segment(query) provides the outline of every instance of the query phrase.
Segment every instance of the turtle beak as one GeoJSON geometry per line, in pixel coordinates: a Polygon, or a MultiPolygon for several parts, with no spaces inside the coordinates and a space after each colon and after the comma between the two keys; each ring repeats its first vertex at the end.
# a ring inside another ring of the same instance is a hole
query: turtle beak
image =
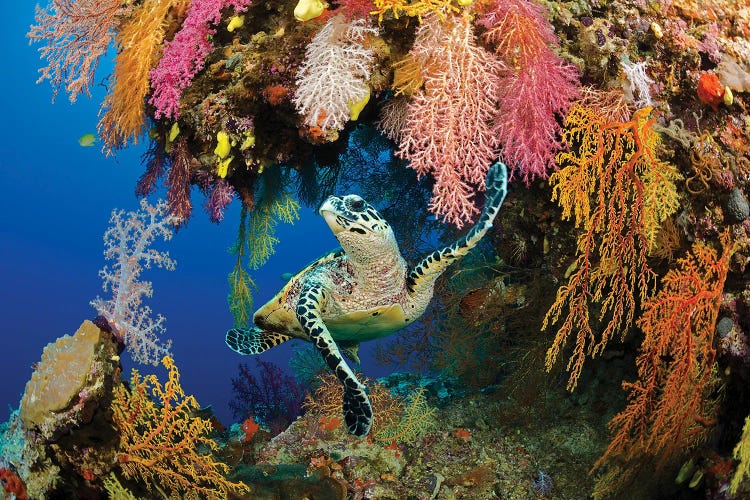
{"type": "Polygon", "coordinates": [[[333,196],[331,196],[323,203],[319,210],[319,213],[324,219],[335,236],[336,235],[345,229],[338,221],[337,212],[335,203],[337,202],[342,203],[339,199],[333,196]]]}

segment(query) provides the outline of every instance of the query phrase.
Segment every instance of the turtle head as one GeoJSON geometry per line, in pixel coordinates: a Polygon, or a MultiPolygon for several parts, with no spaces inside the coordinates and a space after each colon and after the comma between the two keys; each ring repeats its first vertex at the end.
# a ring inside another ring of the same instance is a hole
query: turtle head
{"type": "Polygon", "coordinates": [[[382,251],[392,251],[396,244],[392,228],[372,206],[359,196],[351,194],[341,197],[331,196],[324,202],[319,211],[345,251],[350,255],[367,253],[378,254],[382,251]]]}

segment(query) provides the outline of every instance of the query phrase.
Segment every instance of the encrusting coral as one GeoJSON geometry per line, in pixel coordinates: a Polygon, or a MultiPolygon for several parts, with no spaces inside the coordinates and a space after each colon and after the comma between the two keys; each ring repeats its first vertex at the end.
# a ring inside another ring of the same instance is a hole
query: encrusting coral
{"type": "Polygon", "coordinates": [[[15,450],[20,455],[13,458],[13,464],[23,477],[31,498],[42,498],[47,496],[63,474],[86,474],[99,475],[110,471],[115,447],[114,435],[108,431],[112,388],[119,383],[119,361],[117,344],[111,333],[102,330],[90,321],[85,321],[74,335],[65,335],[45,347],[42,358],[27,385],[20,405],[19,420],[23,427],[25,439],[22,450],[15,450]]]}
{"type": "Polygon", "coordinates": [[[93,405],[105,390],[105,379],[112,376],[116,365],[111,358],[116,354],[116,349],[110,335],[102,331],[90,321],[85,321],[73,336],[66,335],[45,347],[41,360],[28,383],[21,402],[20,417],[26,429],[36,428],[48,438],[65,431],[68,426],[77,424],[84,418],[86,413],[93,413],[93,405]]]}

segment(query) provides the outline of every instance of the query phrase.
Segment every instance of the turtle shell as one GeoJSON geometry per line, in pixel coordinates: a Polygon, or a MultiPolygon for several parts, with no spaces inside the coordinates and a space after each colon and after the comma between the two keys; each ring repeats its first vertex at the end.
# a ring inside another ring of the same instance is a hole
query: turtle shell
{"type": "MultiPolygon", "coordinates": [[[[404,327],[407,321],[402,304],[395,303],[382,305],[360,310],[350,311],[335,315],[327,314],[323,310],[323,319],[333,339],[339,341],[365,341],[385,336],[404,327]]],[[[315,270],[335,260],[343,257],[344,253],[340,248],[319,258],[294,275],[274,297],[255,312],[253,321],[255,325],[265,330],[286,334],[298,338],[307,339],[296,317],[296,302],[303,280],[313,274],[315,270]]]]}

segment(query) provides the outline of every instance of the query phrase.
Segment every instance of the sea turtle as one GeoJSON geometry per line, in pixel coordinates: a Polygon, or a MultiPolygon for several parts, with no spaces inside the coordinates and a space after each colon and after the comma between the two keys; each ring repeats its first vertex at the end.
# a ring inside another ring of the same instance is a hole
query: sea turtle
{"type": "Polygon", "coordinates": [[[312,342],[344,387],[343,410],[348,431],[357,436],[366,436],[371,428],[372,411],[365,387],[356,377],[342,356],[341,350],[358,363],[357,353],[360,342],[389,335],[412,323],[422,315],[432,297],[435,281],[447,267],[474,247],[491,227],[507,192],[507,169],[503,163],[497,162],[489,170],[486,181],[486,202],[478,221],[465,236],[449,246],[432,252],[410,270],[400,252],[391,227],[372,206],[359,196],[351,194],[343,197],[330,196],[318,210],[340,243],[342,248],[317,259],[291,278],[279,293],[253,315],[254,327],[230,329],[226,334],[226,344],[239,354],[259,354],[292,338],[298,338],[312,342]]]}

